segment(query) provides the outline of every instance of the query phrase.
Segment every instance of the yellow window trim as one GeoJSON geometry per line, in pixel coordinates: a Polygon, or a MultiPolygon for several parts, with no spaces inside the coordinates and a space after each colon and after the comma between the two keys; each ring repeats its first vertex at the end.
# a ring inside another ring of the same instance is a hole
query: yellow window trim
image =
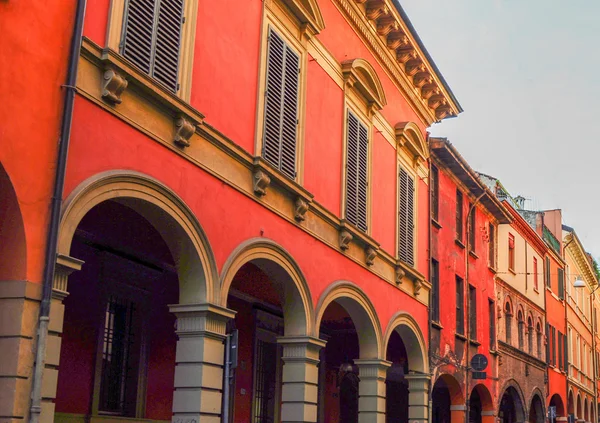
{"type": "MultiPolygon", "coordinates": [[[[192,77],[195,37],[197,20],[198,4],[198,0],[184,0],[184,10],[185,22],[182,27],[182,33],[180,51],[179,74],[178,80],[179,88],[177,95],[185,101],[189,102],[191,97],[192,77]]],[[[120,45],[122,36],[125,2],[127,0],[111,0],[108,22],[106,45],[109,48],[120,53],[120,45]]]]}
{"type": "Polygon", "coordinates": [[[299,78],[298,107],[298,120],[296,140],[296,176],[295,181],[302,186],[304,177],[304,132],[306,93],[307,63],[307,48],[309,36],[305,27],[301,26],[288,9],[278,1],[268,0],[263,3],[263,13],[261,33],[261,45],[259,76],[257,95],[257,108],[254,156],[262,156],[264,124],[266,79],[268,51],[268,38],[269,28],[273,29],[299,56],[300,73],[299,78]]]}

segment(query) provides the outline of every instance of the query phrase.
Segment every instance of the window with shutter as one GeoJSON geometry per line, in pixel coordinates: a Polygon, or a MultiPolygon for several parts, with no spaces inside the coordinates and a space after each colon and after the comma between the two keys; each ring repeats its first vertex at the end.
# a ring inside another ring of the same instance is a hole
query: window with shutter
{"type": "Polygon", "coordinates": [[[559,299],[563,300],[564,298],[564,270],[559,268],[558,271],[558,293],[559,299]]]}
{"type": "Polygon", "coordinates": [[[457,190],[456,193],[456,239],[462,242],[463,238],[463,195],[461,191],[457,190]]]}
{"type": "Polygon", "coordinates": [[[398,232],[398,257],[404,262],[412,266],[414,265],[414,179],[404,169],[399,168],[399,204],[398,208],[399,212],[398,223],[399,227],[398,232]]]}
{"type": "Polygon", "coordinates": [[[439,219],[439,175],[438,168],[432,164],[431,167],[431,173],[430,177],[431,187],[431,218],[436,221],[440,220],[439,219]]]}
{"type": "Polygon", "coordinates": [[[367,232],[367,200],[368,178],[368,128],[350,111],[348,111],[347,128],[346,182],[346,199],[345,216],[348,221],[363,231],[367,232]]]}
{"type": "Polygon", "coordinates": [[[496,254],[495,247],[495,227],[491,222],[489,225],[489,255],[488,253],[489,259],[489,265],[491,268],[495,268],[495,258],[496,254]]]}
{"type": "Polygon", "coordinates": [[[296,175],[296,152],[298,121],[298,103],[300,64],[300,57],[275,31],[269,29],[267,64],[266,69],[266,80],[264,130],[262,152],[263,157],[272,165],[288,177],[294,179],[296,175]]]}
{"type": "Polygon", "coordinates": [[[145,72],[163,84],[173,92],[178,92],[179,63],[183,18],[184,0],[128,0],[124,17],[124,27],[121,48],[122,54],[145,72]]]}

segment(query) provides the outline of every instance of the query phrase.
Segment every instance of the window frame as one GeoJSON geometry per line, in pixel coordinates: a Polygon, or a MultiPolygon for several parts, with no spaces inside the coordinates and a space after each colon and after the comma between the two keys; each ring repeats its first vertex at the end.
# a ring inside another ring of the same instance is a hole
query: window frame
{"type": "Polygon", "coordinates": [[[534,256],[533,258],[533,262],[534,284],[534,289],[535,291],[539,291],[539,278],[538,273],[539,269],[538,268],[538,262],[537,257],[534,256]]]}
{"type": "Polygon", "coordinates": [[[348,152],[348,140],[349,118],[351,112],[357,119],[359,124],[365,125],[367,132],[367,161],[366,166],[367,170],[366,191],[366,230],[364,231],[357,226],[353,224],[361,233],[370,234],[372,230],[371,221],[371,170],[372,148],[372,143],[373,123],[366,114],[346,100],[344,111],[344,123],[343,146],[342,177],[341,216],[347,220],[347,174],[348,152]]]}
{"type": "Polygon", "coordinates": [[[401,164],[399,164],[397,168],[397,202],[396,231],[396,241],[397,239],[396,247],[397,251],[396,252],[397,257],[401,260],[400,255],[400,242],[402,241],[400,235],[400,205],[401,197],[400,176],[402,171],[406,173],[407,178],[411,179],[413,188],[412,193],[407,194],[412,196],[412,249],[411,253],[412,257],[412,263],[403,261],[407,264],[414,267],[417,263],[416,256],[417,249],[416,248],[417,241],[416,237],[417,221],[417,216],[416,212],[417,206],[417,180],[410,170],[401,164]]]}
{"type": "MultiPolygon", "coordinates": [[[[183,14],[185,21],[181,28],[181,37],[179,53],[179,66],[178,79],[179,89],[174,95],[189,103],[191,96],[192,77],[194,57],[195,38],[196,32],[198,9],[198,0],[183,0],[184,4],[183,9],[183,14]]],[[[110,4],[105,43],[107,47],[121,55],[121,45],[124,32],[124,26],[125,8],[128,0],[111,0],[110,4]]],[[[162,86],[163,84],[157,81],[162,86]]]]}
{"type": "Polygon", "coordinates": [[[456,298],[455,304],[456,322],[456,333],[464,336],[465,332],[465,326],[464,293],[464,279],[455,274],[456,298]]]}
{"type": "Polygon", "coordinates": [[[477,207],[472,203],[467,202],[467,206],[468,222],[467,238],[469,245],[469,252],[476,254],[476,217],[477,207]]]}
{"type": "Polygon", "coordinates": [[[515,251],[516,247],[515,242],[515,238],[513,234],[509,233],[508,236],[508,269],[514,273],[515,271],[515,251]]]}
{"type": "Polygon", "coordinates": [[[308,51],[308,39],[303,34],[301,27],[277,1],[264,2],[260,47],[257,99],[257,104],[254,151],[256,157],[263,157],[263,144],[266,107],[266,95],[268,54],[269,48],[268,39],[270,30],[274,30],[283,40],[291,50],[299,56],[299,63],[297,121],[295,164],[295,177],[293,178],[281,173],[286,179],[291,179],[302,186],[304,179],[304,145],[305,133],[306,99],[308,51]]]}
{"type": "Polygon", "coordinates": [[[432,258],[431,261],[431,290],[432,296],[430,308],[431,312],[431,318],[433,322],[440,323],[440,313],[439,290],[439,263],[436,259],[432,258]]]}
{"type": "Polygon", "coordinates": [[[488,239],[488,266],[493,269],[497,268],[496,267],[496,239],[497,235],[496,226],[491,222],[489,222],[488,239]]]}
{"type": "Polygon", "coordinates": [[[496,350],[496,306],[494,300],[488,297],[488,307],[489,329],[489,346],[491,350],[496,350]]]}
{"type": "Polygon", "coordinates": [[[512,345],[512,326],[513,308],[509,301],[506,301],[504,306],[505,328],[505,342],[510,345],[512,345]]]}
{"type": "Polygon", "coordinates": [[[431,187],[430,186],[431,196],[431,202],[430,200],[431,208],[431,217],[435,222],[439,222],[439,170],[437,166],[433,163],[431,163],[430,177],[430,181],[431,187]]]}
{"type": "Polygon", "coordinates": [[[455,237],[458,242],[463,243],[464,239],[464,194],[457,187],[456,194],[456,198],[455,203],[456,207],[455,228],[455,237]]]}
{"type": "Polygon", "coordinates": [[[477,327],[477,288],[469,283],[468,288],[469,314],[469,336],[471,340],[478,340],[477,327]]]}

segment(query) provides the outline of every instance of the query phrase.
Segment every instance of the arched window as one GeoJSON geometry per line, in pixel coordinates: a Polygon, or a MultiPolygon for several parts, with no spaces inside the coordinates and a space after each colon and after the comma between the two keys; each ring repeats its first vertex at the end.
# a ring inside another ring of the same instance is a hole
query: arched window
{"type": "Polygon", "coordinates": [[[511,331],[512,327],[512,309],[510,304],[511,303],[507,301],[505,305],[505,337],[506,343],[510,344],[511,343],[512,335],[511,331]]]}
{"type": "Polygon", "coordinates": [[[521,310],[519,310],[518,315],[518,346],[521,351],[524,347],[524,321],[523,314],[521,310]]]}
{"type": "Polygon", "coordinates": [[[536,328],[537,336],[537,355],[539,359],[542,359],[542,334],[541,325],[538,321],[536,328]]]}
{"type": "Polygon", "coordinates": [[[533,355],[533,323],[530,315],[528,319],[527,325],[528,335],[528,351],[530,355],[533,355]]]}

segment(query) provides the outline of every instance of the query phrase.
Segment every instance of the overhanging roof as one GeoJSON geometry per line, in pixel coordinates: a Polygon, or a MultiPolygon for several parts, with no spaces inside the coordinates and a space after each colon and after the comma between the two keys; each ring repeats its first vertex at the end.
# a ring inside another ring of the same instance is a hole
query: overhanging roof
{"type": "Polygon", "coordinates": [[[431,154],[453,173],[469,191],[475,197],[481,197],[479,201],[499,223],[511,223],[513,218],[509,212],[496,197],[479,178],[476,173],[468,164],[465,159],[461,156],[453,145],[446,138],[436,138],[430,137],[429,143],[431,154]]]}

